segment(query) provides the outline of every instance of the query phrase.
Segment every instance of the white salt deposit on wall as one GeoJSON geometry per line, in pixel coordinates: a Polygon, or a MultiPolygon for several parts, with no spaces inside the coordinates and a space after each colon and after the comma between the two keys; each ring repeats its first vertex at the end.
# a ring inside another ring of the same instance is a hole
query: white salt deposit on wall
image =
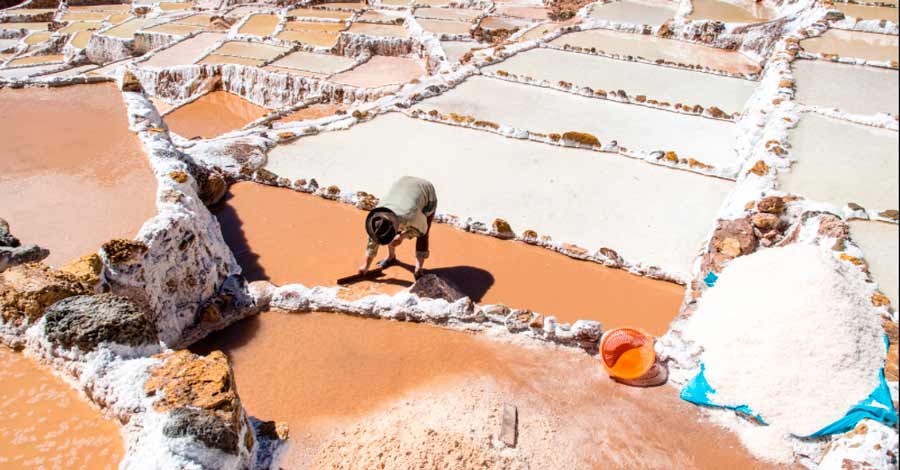
{"type": "Polygon", "coordinates": [[[809,435],[842,417],[850,408],[868,396],[878,384],[878,374],[885,357],[882,323],[865,294],[865,278],[858,268],[840,264],[829,251],[814,246],[793,245],[782,248],[774,248],[736,259],[723,271],[715,286],[704,294],[695,313],[686,323],[684,336],[702,347],[701,360],[706,364],[706,378],[716,391],[715,402],[724,404],[749,406],[766,420],[769,427],[718,415],[719,420],[736,429],[745,445],[757,456],[774,461],[789,462],[793,460],[791,435],[809,435]]]}

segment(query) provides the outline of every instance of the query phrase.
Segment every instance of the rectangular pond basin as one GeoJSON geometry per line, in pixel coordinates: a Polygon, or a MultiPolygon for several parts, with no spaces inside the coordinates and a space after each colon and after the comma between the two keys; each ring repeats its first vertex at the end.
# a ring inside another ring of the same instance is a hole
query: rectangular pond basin
{"type": "Polygon", "coordinates": [[[212,52],[218,55],[239,57],[258,60],[266,62],[270,61],[283,54],[289,51],[290,48],[260,43],[255,43],[240,41],[230,41],[224,43],[212,52]]]}
{"type": "Polygon", "coordinates": [[[800,43],[804,50],[811,53],[832,54],[848,58],[857,58],[876,61],[898,61],[898,36],[892,35],[832,29],[820,36],[802,40],[800,43]]]}
{"type": "Polygon", "coordinates": [[[69,34],[82,31],[91,31],[99,29],[104,25],[100,22],[73,22],[58,30],[59,33],[64,34],[69,34]]]}
{"type": "Polygon", "coordinates": [[[425,7],[421,8],[417,8],[414,13],[417,18],[423,18],[464,21],[470,22],[477,18],[482,14],[481,10],[457,8],[436,8],[425,7]]]}
{"type": "Polygon", "coordinates": [[[342,20],[347,20],[352,17],[353,13],[349,11],[327,10],[322,9],[302,8],[296,8],[288,11],[287,16],[291,18],[324,18],[342,20]]]}
{"type": "Polygon", "coordinates": [[[117,468],[124,453],[124,448],[118,425],[104,417],[67,384],[20,353],[13,352],[0,344],[0,462],[3,468],[21,470],[41,470],[54,468],[112,470],[117,468]]]}
{"type": "Polygon", "coordinates": [[[326,54],[313,53],[301,51],[295,51],[269,64],[275,67],[284,68],[317,73],[328,75],[350,68],[355,64],[354,60],[348,57],[326,54]]]}
{"type": "Polygon", "coordinates": [[[170,23],[160,25],[144,29],[144,31],[156,33],[170,34],[171,35],[185,36],[204,30],[202,26],[188,24],[170,23]]]}
{"type": "Polygon", "coordinates": [[[358,22],[351,25],[347,32],[356,34],[360,34],[378,37],[397,38],[405,38],[409,36],[408,31],[401,25],[395,25],[368,23],[360,23],[358,22]]]}
{"type": "Polygon", "coordinates": [[[341,22],[325,22],[303,21],[287,21],[284,26],[283,30],[288,31],[316,31],[337,32],[346,29],[345,23],[341,22]]]}
{"type": "Polygon", "coordinates": [[[834,3],[833,7],[848,16],[863,20],[882,20],[891,21],[896,23],[900,22],[900,10],[895,7],[888,7],[872,6],[844,3],[834,3]]]}
{"type": "Polygon", "coordinates": [[[818,201],[833,204],[840,208],[851,202],[875,210],[895,209],[900,198],[898,174],[898,132],[855,124],[809,113],[802,116],[796,128],[790,132],[791,158],[796,160],[789,172],[781,173],[779,177],[782,190],[802,195],[818,201]]]}
{"type": "Polygon", "coordinates": [[[73,48],[82,49],[86,48],[89,43],[90,39],[94,33],[90,31],[81,31],[76,33],[72,38],[69,43],[73,48]]]}
{"type": "Polygon", "coordinates": [[[45,31],[49,28],[49,23],[45,22],[19,22],[17,23],[10,22],[6,23],[0,23],[0,30],[19,31],[17,30],[38,31],[45,31]]]}
{"type": "Polygon", "coordinates": [[[692,0],[693,10],[689,17],[690,19],[701,20],[712,20],[721,21],[727,23],[761,23],[769,20],[775,18],[776,13],[761,2],[756,2],[752,0],[692,0]]]}
{"type": "MultiPolygon", "coordinates": [[[[431,230],[431,254],[425,268],[456,284],[477,303],[504,303],[515,308],[529,308],[568,322],[584,319],[596,319],[617,324],[638,325],[660,335],[677,312],[685,289],[676,284],[648,279],[595,263],[576,260],[546,249],[469,233],[441,224],[434,224],[431,230]],[[564,295],[547,296],[550,291],[568,293],[564,295]],[[594,290],[602,286],[604,293],[598,296],[594,290]]],[[[366,213],[354,207],[291,191],[250,183],[239,183],[232,186],[224,204],[214,211],[223,227],[223,234],[249,279],[267,279],[279,284],[297,282],[307,285],[333,286],[338,278],[354,272],[361,262],[367,237],[363,227],[366,213]],[[327,234],[319,230],[308,230],[310,226],[329,227],[327,234]],[[303,224],[296,218],[282,214],[302,214],[303,224]]],[[[395,293],[414,281],[408,265],[387,268],[385,278],[380,281],[354,284],[348,293],[357,296],[381,292],[395,293]]],[[[414,262],[414,243],[406,242],[398,248],[399,259],[405,263],[414,262]]]]}
{"type": "Polygon", "coordinates": [[[277,14],[254,14],[239,28],[238,33],[243,34],[252,35],[261,37],[273,34],[280,20],[277,14]]]}
{"type": "Polygon", "coordinates": [[[334,75],[330,80],[336,83],[365,88],[375,88],[406,83],[425,74],[425,70],[417,59],[389,56],[373,56],[371,59],[351,70],[334,75]]]}
{"type": "Polygon", "coordinates": [[[513,4],[511,5],[505,5],[501,4],[496,6],[496,13],[500,15],[520,18],[524,18],[536,20],[549,20],[549,10],[545,7],[523,6],[513,4]]]}
{"type": "Polygon", "coordinates": [[[189,65],[194,63],[210,48],[217,43],[224,40],[227,36],[223,33],[203,33],[175,44],[154,54],[147,60],[138,65],[142,67],[169,67],[189,65]]]}
{"type": "Polygon", "coordinates": [[[134,33],[150,22],[150,19],[140,18],[136,18],[127,21],[101,33],[106,36],[125,39],[133,39],[134,33]]]}
{"type": "Polygon", "coordinates": [[[314,31],[306,31],[286,30],[279,33],[276,37],[282,40],[302,43],[314,46],[331,47],[335,45],[339,36],[338,32],[314,31]]]}
{"type": "Polygon", "coordinates": [[[622,0],[609,3],[597,4],[591,7],[589,14],[591,18],[619,23],[644,24],[655,26],[660,25],[674,17],[677,9],[677,4],[665,1],[643,0],[622,0]]]}
{"type": "Polygon", "coordinates": [[[458,62],[466,53],[476,49],[486,47],[486,45],[475,42],[459,41],[442,41],[441,44],[449,61],[452,63],[458,62]]]}
{"type": "Polygon", "coordinates": [[[256,105],[236,95],[223,91],[216,91],[206,94],[194,101],[180,107],[165,116],[165,121],[170,130],[186,138],[193,138],[197,136],[204,138],[212,138],[225,133],[239,129],[269,113],[268,109],[256,105]]]}
{"type": "Polygon", "coordinates": [[[686,70],[543,48],[536,48],[516,55],[504,61],[486,68],[489,72],[501,70],[511,73],[548,81],[553,84],[563,81],[609,92],[624,89],[630,96],[644,95],[648,98],[672,104],[679,103],[693,107],[696,103],[706,108],[715,106],[730,114],[742,111],[746,102],[755,90],[757,83],[752,81],[686,70]]]}
{"type": "Polygon", "coordinates": [[[23,57],[11,60],[7,65],[7,67],[14,67],[30,65],[39,65],[55,63],[62,63],[64,60],[64,55],[55,54],[53,55],[46,55],[23,57]]]}
{"type": "Polygon", "coordinates": [[[471,23],[462,21],[453,21],[418,18],[416,20],[422,27],[426,31],[437,34],[464,35],[468,35],[473,26],[471,23]]]}
{"type": "Polygon", "coordinates": [[[636,390],[616,383],[604,376],[598,360],[580,351],[556,347],[514,343],[428,325],[323,313],[293,314],[267,311],[212,335],[192,348],[196,353],[222,349],[231,360],[242,403],[251,415],[287,422],[292,436],[303,436],[303,445],[292,445],[280,465],[286,468],[318,470],[378,468],[501,469],[531,468],[535,470],[607,468],[747,468],[770,469],[765,463],[753,459],[734,435],[709,422],[695,406],[681,400],[669,386],[636,390]],[[501,427],[504,404],[514,404],[518,410],[518,435],[515,449],[492,446],[501,427]]]}
{"type": "Polygon", "coordinates": [[[513,139],[480,131],[421,121],[391,112],[345,131],[322,133],[270,150],[267,169],[290,179],[314,177],[324,185],[334,184],[346,191],[365,191],[382,196],[397,177],[409,174],[429,179],[436,185],[441,204],[438,212],[476,218],[489,224],[496,218],[506,219],[517,233],[530,229],[555,240],[577,244],[593,252],[602,247],[610,247],[627,259],[683,273],[689,268],[717,210],[732,186],[731,182],[651,165],[631,159],[513,139]]]}
{"type": "Polygon", "coordinates": [[[878,113],[898,114],[900,111],[898,87],[900,87],[900,71],[873,67],[844,64],[820,60],[798,60],[793,62],[792,66],[797,88],[796,99],[803,104],[835,108],[848,113],[868,115],[878,113]]]}
{"type": "Polygon", "coordinates": [[[681,41],[661,38],[654,36],[641,35],[602,29],[596,29],[565,34],[549,43],[561,47],[566,45],[618,55],[640,57],[653,62],[660,60],[688,65],[699,65],[715,70],[733,73],[754,74],[761,70],[758,64],[749,58],[737,52],[681,41]]]}
{"type": "Polygon", "coordinates": [[[216,54],[213,53],[206,56],[196,64],[204,64],[219,65],[232,64],[256,67],[262,66],[265,61],[261,59],[256,59],[244,57],[216,54]]]}
{"type": "Polygon", "coordinates": [[[691,158],[736,174],[739,164],[735,150],[737,129],[734,123],[649,108],[641,106],[585,97],[535,86],[518,84],[485,77],[473,77],[444,94],[421,102],[415,108],[427,111],[435,108],[445,114],[451,112],[517,128],[547,134],[573,131],[591,133],[604,145],[614,140],[622,147],[648,152],[659,151],[675,151],[679,158],[691,158]]]}
{"type": "Polygon", "coordinates": [[[128,128],[125,109],[120,93],[112,83],[52,88],[0,89],[0,109],[16,117],[0,128],[0,213],[10,223],[13,233],[24,242],[38,244],[50,250],[49,264],[59,266],[86,254],[96,252],[103,243],[113,238],[132,238],[144,222],[156,214],[155,199],[157,184],[138,139],[128,128]]]}
{"type": "Polygon", "coordinates": [[[863,250],[868,267],[881,292],[889,298],[894,309],[900,304],[900,296],[898,296],[898,283],[900,283],[900,268],[898,268],[898,259],[900,259],[900,230],[897,225],[873,221],[854,220],[849,222],[851,231],[851,238],[863,250]]]}

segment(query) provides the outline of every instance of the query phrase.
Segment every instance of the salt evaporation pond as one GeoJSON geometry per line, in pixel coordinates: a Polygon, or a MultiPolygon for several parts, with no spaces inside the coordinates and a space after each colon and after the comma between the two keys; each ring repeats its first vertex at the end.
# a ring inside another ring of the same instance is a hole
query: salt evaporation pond
{"type": "Polygon", "coordinates": [[[803,114],[797,125],[790,133],[791,157],[796,160],[790,171],[779,174],[781,190],[803,195],[818,201],[830,203],[840,208],[851,202],[871,209],[880,210],[896,208],[900,198],[898,174],[898,152],[900,148],[900,140],[896,131],[876,128],[833,119],[815,114],[803,114]]]}
{"type": "MultiPolygon", "coordinates": [[[[403,456],[403,448],[396,449],[402,439],[414,439],[438,460],[442,454],[493,456],[491,435],[498,432],[503,402],[518,406],[519,434],[516,449],[504,453],[518,455],[534,469],[578,468],[768,468],[764,463],[754,460],[733,435],[712,424],[703,422],[700,410],[681,400],[669,388],[637,389],[619,385],[606,378],[596,359],[576,350],[532,345],[517,345],[428,325],[351,317],[338,314],[265,312],[212,335],[191,349],[200,353],[223,349],[232,361],[243,404],[250,414],[288,422],[294,442],[280,465],[290,468],[330,469],[342,462],[349,468],[376,468],[381,461],[403,456]],[[361,432],[371,426],[373,434],[361,432]]],[[[481,459],[454,463],[453,468],[481,468],[481,459]]],[[[487,468],[517,468],[494,461],[487,468]]]]}
{"type": "Polygon", "coordinates": [[[884,20],[896,22],[900,22],[900,10],[895,7],[883,7],[863,5],[848,3],[834,3],[831,7],[838,10],[848,16],[864,20],[884,20]]]}
{"type": "Polygon", "coordinates": [[[12,470],[112,470],[118,468],[124,449],[118,426],[113,422],[104,418],[100,412],[93,408],[68,385],[21,354],[13,352],[0,344],[0,467],[12,470]]]}
{"type": "Polygon", "coordinates": [[[715,20],[730,23],[760,23],[774,18],[776,13],[762,3],[754,0],[692,0],[693,11],[688,17],[697,20],[715,20]]]}
{"type": "MultiPolygon", "coordinates": [[[[345,191],[361,190],[382,195],[399,175],[412,174],[434,181],[442,204],[438,211],[491,223],[497,217],[507,220],[518,234],[529,228],[556,240],[579,244],[592,252],[604,246],[616,250],[624,258],[681,272],[688,270],[717,210],[733,183],[652,165],[634,159],[507,138],[485,132],[411,119],[397,113],[390,113],[340,132],[323,133],[274,148],[268,155],[268,169],[291,180],[314,177],[324,185],[336,184],[345,191]]],[[[539,98],[531,105],[544,105],[539,98]]]]}
{"type": "Polygon", "coordinates": [[[804,50],[811,53],[833,54],[848,58],[858,58],[876,61],[898,61],[898,36],[894,35],[869,33],[865,32],[830,29],[820,36],[802,40],[800,43],[804,50]]]}
{"type": "Polygon", "coordinates": [[[254,14],[249,17],[238,30],[238,33],[257,36],[267,36],[273,34],[280,20],[278,15],[270,14],[254,14]]]}
{"type": "Polygon", "coordinates": [[[895,69],[886,69],[875,67],[843,64],[820,60],[797,60],[792,65],[797,87],[796,99],[803,104],[821,106],[855,114],[900,113],[900,79],[900,73],[895,69]]]}
{"type": "Polygon", "coordinates": [[[215,91],[206,94],[195,100],[172,111],[165,115],[164,119],[170,130],[185,138],[193,138],[198,136],[204,138],[212,138],[231,131],[237,130],[269,113],[267,109],[254,104],[236,95],[223,91],[215,91]]]}
{"type": "Polygon", "coordinates": [[[226,35],[222,33],[202,33],[193,37],[175,44],[154,54],[146,61],[139,63],[139,67],[169,67],[190,65],[194,63],[208,50],[217,43],[225,39],[226,35]]]}
{"type": "MultiPolygon", "coordinates": [[[[506,304],[516,308],[527,308],[571,322],[581,319],[597,319],[608,325],[637,325],[655,334],[663,334],[679,309],[684,289],[678,285],[633,275],[621,270],[606,268],[596,263],[579,261],[541,248],[468,233],[440,224],[432,226],[430,257],[425,268],[455,283],[476,302],[506,304]]],[[[366,213],[349,206],[294,192],[250,183],[239,183],[232,186],[225,204],[216,210],[225,238],[250,280],[266,279],[277,284],[296,283],[333,286],[338,278],[354,272],[362,262],[366,238],[363,226],[366,213]],[[329,227],[326,231],[309,229],[309,227],[329,227]]],[[[357,296],[381,292],[394,293],[411,284],[414,280],[408,265],[387,268],[385,281],[356,283],[348,294],[357,296]]],[[[398,249],[400,260],[408,263],[414,261],[414,243],[407,242],[398,249]]],[[[382,250],[379,260],[387,254],[382,250]]]]}
{"type": "Polygon", "coordinates": [[[111,84],[49,88],[0,89],[0,112],[6,116],[16,116],[0,127],[0,142],[4,143],[0,156],[0,213],[10,224],[16,236],[24,242],[38,244],[50,250],[49,264],[57,266],[98,250],[103,243],[113,238],[132,238],[144,222],[156,214],[155,197],[157,184],[138,139],[128,128],[125,107],[119,91],[111,84]]]}
{"type": "Polygon", "coordinates": [[[892,305],[900,305],[900,296],[898,292],[900,281],[900,231],[897,224],[892,224],[874,221],[853,220],[849,222],[851,231],[851,238],[858,244],[865,254],[865,259],[869,269],[880,289],[890,300],[892,305]]]}
{"type": "Polygon", "coordinates": [[[677,4],[665,1],[639,0],[623,0],[614,2],[593,5],[589,13],[590,18],[600,19],[618,23],[645,24],[655,26],[660,25],[674,17],[677,9],[677,4]]]}
{"type": "Polygon", "coordinates": [[[593,49],[610,54],[639,57],[652,61],[660,60],[689,65],[701,65],[714,70],[744,74],[755,74],[761,70],[758,64],[751,59],[737,52],[703,45],[645,35],[627,33],[603,29],[597,29],[566,34],[550,42],[551,45],[562,47],[568,45],[585,49],[593,49]]]}
{"type": "Polygon", "coordinates": [[[409,58],[376,55],[364,63],[350,70],[331,76],[331,82],[364,88],[375,88],[406,83],[425,74],[425,70],[417,60],[409,58]]]}
{"type": "Polygon", "coordinates": [[[648,152],[659,151],[675,151],[680,158],[694,158],[704,163],[725,169],[727,173],[736,173],[738,164],[735,150],[737,131],[734,123],[627,104],[601,99],[586,98],[568,93],[535,86],[512,83],[485,77],[473,77],[446,93],[419,103],[417,109],[429,110],[436,109],[444,113],[455,113],[531,131],[548,134],[575,131],[591,133],[604,144],[615,140],[621,147],[648,152]]]}
{"type": "Polygon", "coordinates": [[[655,100],[690,105],[700,104],[705,107],[715,106],[728,113],[741,112],[746,102],[755,90],[757,83],[752,81],[686,70],[543,48],[537,48],[516,55],[502,62],[483,69],[494,72],[501,70],[521,76],[527,76],[554,84],[563,81],[610,92],[622,89],[632,96],[643,95],[655,100]]]}

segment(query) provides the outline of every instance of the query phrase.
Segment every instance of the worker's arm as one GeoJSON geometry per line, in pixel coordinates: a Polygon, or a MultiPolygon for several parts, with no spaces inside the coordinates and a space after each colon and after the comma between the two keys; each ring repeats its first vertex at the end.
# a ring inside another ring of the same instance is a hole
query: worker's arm
{"type": "Polygon", "coordinates": [[[359,274],[365,274],[369,269],[373,261],[377,254],[379,246],[375,240],[369,238],[367,244],[365,254],[365,262],[359,269],[359,274]]]}

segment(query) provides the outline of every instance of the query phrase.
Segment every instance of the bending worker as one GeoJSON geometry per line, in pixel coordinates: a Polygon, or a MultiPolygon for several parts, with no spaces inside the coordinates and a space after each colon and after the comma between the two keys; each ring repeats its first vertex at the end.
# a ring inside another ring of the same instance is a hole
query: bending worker
{"type": "Polygon", "coordinates": [[[371,211],[366,218],[365,225],[368,236],[365,264],[359,268],[359,274],[366,274],[376,256],[380,245],[388,245],[388,256],[377,264],[379,268],[384,268],[396,262],[395,249],[407,238],[416,238],[416,262],[414,274],[417,279],[422,273],[424,261],[429,257],[429,235],[437,204],[437,199],[433,185],[424,179],[408,176],[403,176],[395,182],[384,197],[380,199],[380,205],[371,211]]]}

